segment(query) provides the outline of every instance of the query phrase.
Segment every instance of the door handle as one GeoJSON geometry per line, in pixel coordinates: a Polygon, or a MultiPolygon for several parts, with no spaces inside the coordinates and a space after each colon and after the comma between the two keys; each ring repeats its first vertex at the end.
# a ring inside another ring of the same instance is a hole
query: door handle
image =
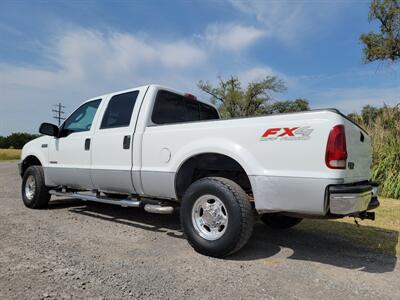
{"type": "Polygon", "coordinates": [[[123,149],[129,149],[130,147],[131,137],[130,135],[126,135],[125,137],[124,135],[123,142],[123,149]]]}
{"type": "Polygon", "coordinates": [[[85,140],[85,146],[84,144],[85,151],[91,150],[90,149],[91,140],[92,139],[88,138],[86,139],[85,140]]]}

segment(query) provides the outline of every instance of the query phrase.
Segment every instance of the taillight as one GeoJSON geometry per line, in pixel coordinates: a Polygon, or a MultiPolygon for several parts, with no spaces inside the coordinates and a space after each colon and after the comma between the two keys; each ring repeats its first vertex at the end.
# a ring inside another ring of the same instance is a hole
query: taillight
{"type": "Polygon", "coordinates": [[[325,161],[327,166],[332,169],[346,169],[347,152],[346,143],[345,130],[344,125],[337,125],[331,129],[328,139],[328,144],[327,142],[325,161]]]}

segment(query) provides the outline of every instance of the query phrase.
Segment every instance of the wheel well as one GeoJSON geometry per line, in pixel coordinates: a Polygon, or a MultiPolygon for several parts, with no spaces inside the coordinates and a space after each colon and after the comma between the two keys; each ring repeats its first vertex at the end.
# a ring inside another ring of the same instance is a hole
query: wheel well
{"type": "Polygon", "coordinates": [[[25,158],[22,163],[21,170],[21,176],[23,176],[25,172],[30,166],[37,165],[41,166],[42,165],[39,159],[36,157],[32,155],[25,158]]]}
{"type": "Polygon", "coordinates": [[[175,182],[175,188],[178,199],[182,198],[183,195],[187,188],[195,181],[201,178],[213,176],[223,177],[231,180],[235,182],[240,186],[241,186],[246,193],[251,195],[252,191],[249,178],[241,165],[235,160],[228,156],[215,153],[204,153],[192,157],[183,163],[176,175],[175,182]]]}

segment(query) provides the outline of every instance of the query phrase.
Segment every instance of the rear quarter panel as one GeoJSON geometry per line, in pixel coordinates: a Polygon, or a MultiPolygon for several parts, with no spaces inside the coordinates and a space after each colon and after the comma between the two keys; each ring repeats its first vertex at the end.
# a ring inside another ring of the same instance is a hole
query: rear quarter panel
{"type": "Polygon", "coordinates": [[[335,113],[328,111],[311,112],[238,119],[196,122],[170,125],[152,126],[146,128],[142,142],[142,183],[145,194],[172,198],[176,197],[174,187],[175,174],[186,160],[195,155],[203,153],[219,153],[229,156],[237,161],[251,178],[253,191],[257,188],[253,185],[262,185],[270,188],[277,187],[266,196],[268,189],[254,192],[255,201],[259,209],[275,210],[293,210],[298,211],[305,207],[303,211],[320,213],[324,213],[324,192],[327,182],[339,183],[344,173],[340,170],[329,170],[325,164],[325,152],[328,135],[332,127],[343,122],[342,117],[335,113]],[[283,129],[276,135],[276,139],[261,138],[269,128],[297,128],[307,128],[311,131],[308,137],[304,139],[297,135],[293,138],[287,135],[277,137],[277,135],[283,134],[283,129]],[[313,199],[307,199],[308,205],[292,198],[301,188],[312,189],[313,178],[320,181],[320,189],[314,188],[312,195],[313,199]],[[304,185],[304,179],[309,179],[304,185]],[[318,199],[315,198],[318,193],[318,199]]]}

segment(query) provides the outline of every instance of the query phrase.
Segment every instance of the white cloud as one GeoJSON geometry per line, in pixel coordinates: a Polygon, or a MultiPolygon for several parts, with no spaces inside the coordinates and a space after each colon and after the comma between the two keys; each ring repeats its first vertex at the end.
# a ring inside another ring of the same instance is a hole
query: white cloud
{"type": "Polygon", "coordinates": [[[101,78],[105,80],[118,76],[120,81],[123,76],[141,73],[150,67],[158,67],[160,71],[171,68],[181,70],[187,68],[191,68],[201,65],[207,58],[206,52],[195,45],[185,41],[167,42],[148,42],[130,34],[114,32],[110,33],[103,33],[90,30],[81,29],[61,34],[57,40],[46,48],[43,58],[49,65],[53,65],[52,69],[45,68],[38,66],[17,66],[5,64],[0,64],[0,86],[13,85],[45,89],[59,85],[65,86],[85,81],[90,81],[101,78]]]}
{"type": "Polygon", "coordinates": [[[90,71],[93,75],[93,69],[113,74],[125,71],[145,65],[154,64],[160,64],[164,66],[178,68],[183,68],[201,63],[206,59],[206,53],[194,45],[184,41],[163,42],[151,41],[147,41],[132,34],[122,33],[117,32],[105,33],[89,30],[79,30],[77,31],[69,32],[62,36],[55,48],[55,61],[62,65],[63,68],[78,77],[85,76],[84,71],[90,71]]]}
{"type": "Polygon", "coordinates": [[[266,66],[262,67],[257,67],[246,70],[243,72],[239,74],[239,78],[244,84],[248,84],[249,82],[261,80],[265,78],[267,76],[275,76],[277,75],[275,71],[271,68],[266,66]]]}
{"type": "Polygon", "coordinates": [[[253,44],[262,37],[266,35],[265,31],[258,29],[252,26],[246,26],[235,24],[231,24],[212,24],[207,27],[204,36],[205,40],[209,42],[212,45],[224,50],[228,50],[239,51],[243,49],[248,47],[253,44]]]}
{"type": "Polygon", "coordinates": [[[157,39],[148,39],[139,35],[111,31],[105,32],[80,28],[63,32],[45,46],[41,56],[42,65],[15,65],[0,63],[0,87],[1,93],[0,134],[6,134],[17,130],[35,132],[40,121],[47,120],[51,117],[51,105],[60,101],[68,106],[67,110],[71,111],[84,99],[104,93],[150,83],[158,83],[176,85],[182,88],[194,87],[198,79],[191,78],[188,74],[201,68],[209,58],[207,52],[192,41],[186,40],[161,41],[157,39]],[[17,112],[25,114],[23,119],[13,117],[17,112]]]}
{"type": "Polygon", "coordinates": [[[347,4],[343,2],[339,3],[335,1],[321,1],[317,3],[312,3],[304,1],[292,1],[288,0],[274,1],[242,0],[230,0],[230,2],[235,9],[244,14],[256,18],[257,21],[262,24],[269,35],[288,43],[292,43],[297,40],[320,29],[326,23],[334,20],[338,12],[347,4]]]}
{"type": "Polygon", "coordinates": [[[171,68],[178,67],[188,67],[199,64],[205,61],[206,57],[205,52],[198,47],[194,47],[185,42],[177,42],[168,44],[160,45],[159,50],[157,54],[162,63],[171,68]]]}

